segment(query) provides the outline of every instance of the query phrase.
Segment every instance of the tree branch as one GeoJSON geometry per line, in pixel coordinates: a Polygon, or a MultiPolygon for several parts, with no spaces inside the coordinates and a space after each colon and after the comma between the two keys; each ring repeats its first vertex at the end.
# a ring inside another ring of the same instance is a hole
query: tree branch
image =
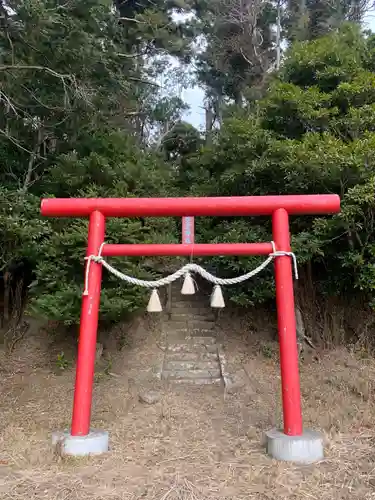
{"type": "Polygon", "coordinates": [[[37,70],[44,71],[58,78],[74,80],[73,76],[69,74],[62,74],[55,71],[45,66],[27,65],[0,65],[0,71],[21,70],[37,70]]]}
{"type": "Polygon", "coordinates": [[[9,111],[11,109],[16,116],[19,116],[15,107],[10,99],[5,93],[0,90],[0,103],[3,99],[7,104],[7,111],[9,111]]]}
{"type": "Polygon", "coordinates": [[[249,65],[249,66],[253,66],[253,64],[251,60],[246,56],[242,48],[240,48],[240,52],[242,56],[249,65]]]}
{"type": "Polygon", "coordinates": [[[159,151],[162,145],[165,138],[169,133],[173,131],[176,126],[178,122],[179,121],[175,121],[169,129],[169,125],[171,124],[167,123],[167,129],[158,139],[154,147],[155,152],[159,151]]]}
{"type": "Polygon", "coordinates": [[[160,87],[160,85],[154,82],[149,82],[151,81],[144,80],[140,78],[130,76],[126,76],[126,78],[132,81],[136,81],[137,82],[142,83],[153,86],[160,87]]]}
{"type": "Polygon", "coordinates": [[[43,137],[41,126],[38,130],[38,136],[37,141],[30,155],[28,163],[28,167],[26,173],[23,185],[22,190],[21,189],[22,194],[26,194],[28,188],[31,182],[32,174],[34,170],[34,166],[35,160],[37,156],[38,151],[43,142],[42,135],[43,137]]]}
{"type": "Polygon", "coordinates": [[[138,58],[143,56],[145,54],[131,54],[117,53],[117,56],[127,58],[138,58]]]}
{"type": "Polygon", "coordinates": [[[146,24],[146,22],[145,21],[141,21],[137,19],[133,18],[124,17],[120,17],[119,20],[121,21],[130,22],[134,22],[140,24],[146,24]]]}
{"type": "Polygon", "coordinates": [[[20,149],[28,153],[28,154],[32,154],[32,151],[29,150],[21,145],[18,140],[8,134],[5,130],[1,129],[0,130],[0,134],[7,138],[8,140],[14,144],[20,149]]]}
{"type": "Polygon", "coordinates": [[[45,108],[52,111],[64,111],[65,109],[66,108],[58,107],[53,107],[49,106],[43,102],[28,88],[24,85],[22,83],[21,86],[24,90],[30,94],[33,99],[35,99],[36,102],[45,108]]]}

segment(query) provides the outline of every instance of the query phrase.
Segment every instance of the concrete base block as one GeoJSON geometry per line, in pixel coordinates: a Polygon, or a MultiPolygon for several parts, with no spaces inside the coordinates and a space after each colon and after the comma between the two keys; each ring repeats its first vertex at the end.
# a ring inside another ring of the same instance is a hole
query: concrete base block
{"type": "Polygon", "coordinates": [[[70,456],[85,456],[102,454],[108,452],[109,446],[109,437],[106,431],[91,430],[87,436],[72,436],[69,431],[57,431],[52,434],[52,443],[54,447],[56,447],[57,452],[63,456],[69,455],[70,456]]]}
{"type": "Polygon", "coordinates": [[[305,430],[301,436],[289,436],[280,431],[274,429],[266,432],[266,437],[267,453],[272,457],[278,460],[287,461],[304,464],[313,463],[322,460],[324,457],[324,452],[323,437],[320,433],[313,431],[305,430]]]}

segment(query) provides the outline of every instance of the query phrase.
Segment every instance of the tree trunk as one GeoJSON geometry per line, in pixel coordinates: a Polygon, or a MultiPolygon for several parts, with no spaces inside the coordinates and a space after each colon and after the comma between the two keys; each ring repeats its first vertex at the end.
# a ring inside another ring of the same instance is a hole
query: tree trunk
{"type": "Polygon", "coordinates": [[[206,135],[205,133],[206,144],[211,144],[212,142],[212,136],[213,116],[213,111],[210,104],[207,104],[206,108],[205,109],[205,127],[206,135]]]}
{"type": "Polygon", "coordinates": [[[277,22],[276,29],[277,27],[276,34],[276,68],[277,72],[280,68],[281,58],[281,0],[278,0],[277,5],[277,22]]]}

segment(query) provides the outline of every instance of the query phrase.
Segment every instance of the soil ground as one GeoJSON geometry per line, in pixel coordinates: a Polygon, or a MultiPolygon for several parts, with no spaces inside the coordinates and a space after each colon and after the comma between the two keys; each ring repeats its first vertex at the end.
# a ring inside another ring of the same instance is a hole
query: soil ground
{"type": "Polygon", "coordinates": [[[277,462],[266,456],[262,441],[264,431],[281,423],[280,382],[276,343],[237,333],[233,327],[223,329],[223,339],[229,372],[234,375],[237,382],[230,394],[219,387],[162,386],[152,374],[158,370],[163,354],[158,345],[158,330],[140,325],[120,352],[112,353],[112,361],[98,368],[95,384],[92,427],[109,430],[111,450],[107,456],[81,459],[63,458],[53,452],[50,442],[52,431],[69,427],[73,394],[74,370],[71,365],[62,370],[56,370],[58,347],[47,341],[42,332],[22,344],[10,359],[1,358],[2,376],[0,422],[0,500],[46,499],[51,500],[226,500],[339,499],[362,500],[375,498],[375,410],[372,385],[375,375],[375,360],[343,349],[323,352],[319,361],[308,359],[301,364],[301,380],[305,426],[323,431],[326,439],[326,458],[320,463],[309,466],[298,466],[277,462]],[[152,388],[160,391],[160,401],[151,406],[139,401],[139,393],[152,388]],[[225,332],[230,330],[230,340],[225,332]]]}

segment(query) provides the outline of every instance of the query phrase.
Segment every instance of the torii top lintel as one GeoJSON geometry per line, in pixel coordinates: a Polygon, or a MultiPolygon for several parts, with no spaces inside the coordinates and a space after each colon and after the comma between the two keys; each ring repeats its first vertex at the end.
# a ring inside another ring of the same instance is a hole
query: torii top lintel
{"type": "Polygon", "coordinates": [[[43,199],[41,203],[41,212],[42,216],[63,217],[88,217],[93,211],[99,211],[106,217],[159,217],[174,216],[178,217],[191,216],[262,216],[271,215],[276,209],[284,208],[290,215],[327,214],[338,213],[340,209],[340,199],[338,195],[331,194],[329,195],[282,195],[260,196],[222,197],[153,198],[53,198],[43,199]]]}

